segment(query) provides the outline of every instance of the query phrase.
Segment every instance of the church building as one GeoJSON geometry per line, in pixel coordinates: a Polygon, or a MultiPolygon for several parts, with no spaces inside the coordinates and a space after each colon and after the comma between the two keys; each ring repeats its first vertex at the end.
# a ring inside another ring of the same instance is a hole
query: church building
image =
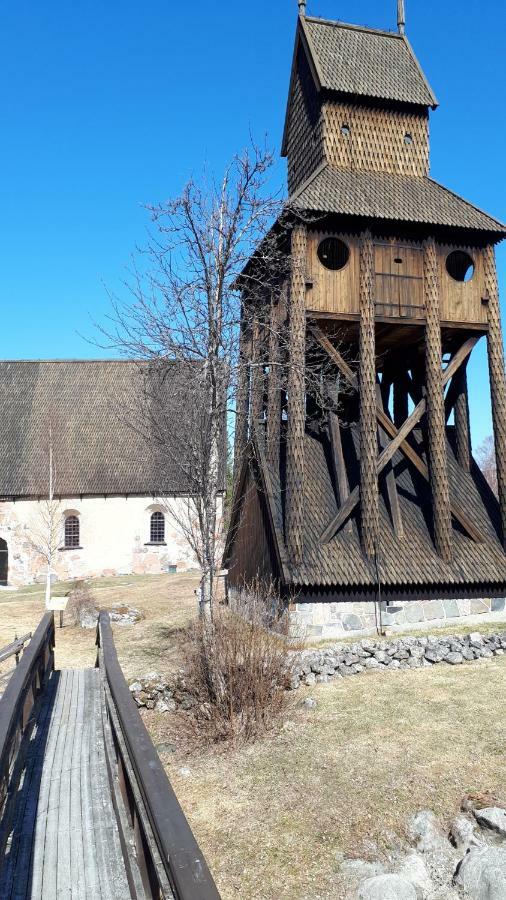
{"type": "Polygon", "coordinates": [[[405,625],[504,611],[506,592],[506,392],[495,247],[506,235],[504,224],[429,177],[429,124],[438,103],[405,33],[403,0],[398,3],[398,29],[395,33],[312,17],[300,0],[282,149],[288,165],[288,199],[282,218],[271,231],[286,259],[288,273],[259,300],[260,254],[249,261],[241,280],[244,315],[240,351],[249,364],[238,386],[234,502],[225,555],[232,591],[259,579],[275,583],[294,617],[311,635],[332,636],[388,625],[405,625]],[[466,366],[478,342],[486,343],[495,443],[499,497],[494,496],[472,456],[466,366]],[[306,375],[321,366],[318,398],[306,375]],[[333,402],[321,403],[324,392],[333,402]]]}
{"type": "Polygon", "coordinates": [[[53,577],[58,580],[112,575],[173,573],[199,567],[183,529],[191,489],[188,467],[191,461],[186,442],[185,420],[192,421],[191,398],[196,391],[175,362],[168,367],[164,385],[166,440],[160,447],[146,439],[146,422],[143,410],[147,394],[145,389],[147,365],[131,361],[69,361],[0,361],[0,585],[19,586],[46,579],[48,553],[51,548],[53,577]],[[177,386],[184,380],[184,395],[177,386]]]}

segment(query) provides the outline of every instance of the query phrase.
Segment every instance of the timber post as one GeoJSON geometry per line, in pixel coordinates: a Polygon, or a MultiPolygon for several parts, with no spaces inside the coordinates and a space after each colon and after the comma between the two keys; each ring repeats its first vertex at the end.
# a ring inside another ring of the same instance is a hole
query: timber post
{"type": "Polygon", "coordinates": [[[442,381],[442,358],[439,302],[440,298],[437,253],[434,239],[429,239],[425,242],[423,255],[425,306],[426,304],[425,357],[429,471],[433,510],[433,518],[436,549],[443,560],[449,562],[452,557],[452,525],[447,462],[446,429],[443,382],[442,381]]]}
{"type": "Polygon", "coordinates": [[[461,467],[468,472],[470,471],[471,450],[470,427],[468,396],[467,376],[466,365],[464,364],[454,377],[456,378],[458,389],[454,410],[456,441],[457,459],[461,467]]]}
{"type": "Polygon", "coordinates": [[[305,225],[299,224],[294,227],[291,238],[292,258],[291,283],[289,303],[289,353],[287,410],[288,416],[287,442],[286,519],[286,541],[291,562],[296,565],[301,562],[303,550],[304,492],[304,448],[305,426],[305,354],[306,332],[305,300],[306,282],[306,257],[307,235],[305,225]]]}
{"type": "Polygon", "coordinates": [[[363,548],[368,557],[374,556],[378,534],[379,508],[377,467],[378,441],[376,410],[375,316],[374,297],[374,250],[371,233],[367,231],[362,235],[360,249],[360,306],[359,371],[360,426],[361,525],[363,548]]]}
{"type": "Polygon", "coordinates": [[[506,549],[506,383],[504,367],[504,352],[500,314],[498,282],[494,248],[490,245],[484,249],[484,263],[485,285],[488,303],[488,331],[487,342],[493,424],[494,432],[497,478],[503,537],[503,545],[506,549]]]}
{"type": "Polygon", "coordinates": [[[267,456],[270,466],[279,473],[279,450],[281,415],[281,387],[280,366],[281,360],[279,336],[279,329],[280,325],[279,318],[279,303],[275,304],[275,297],[271,296],[271,303],[269,329],[269,371],[267,405],[267,439],[266,444],[267,456]]]}
{"type": "Polygon", "coordinates": [[[252,328],[252,342],[250,375],[251,389],[251,434],[255,433],[263,413],[264,391],[264,380],[263,362],[264,358],[263,345],[263,330],[259,318],[258,313],[254,313],[252,328]]]}
{"type": "Polygon", "coordinates": [[[249,343],[246,333],[246,327],[243,320],[241,324],[237,380],[236,395],[236,422],[234,440],[234,469],[233,478],[235,486],[241,470],[243,457],[248,439],[249,395],[249,343]]]}

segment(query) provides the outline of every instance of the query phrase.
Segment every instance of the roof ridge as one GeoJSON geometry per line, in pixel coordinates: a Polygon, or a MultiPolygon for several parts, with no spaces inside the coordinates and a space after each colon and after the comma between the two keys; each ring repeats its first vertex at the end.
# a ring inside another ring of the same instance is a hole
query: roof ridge
{"type": "Polygon", "coordinates": [[[431,86],[408,38],[406,34],[400,35],[410,54],[419,72],[422,79],[426,86],[429,93],[432,97],[433,101],[432,108],[434,109],[439,106],[439,102],[431,86]]]}
{"type": "Polygon", "coordinates": [[[378,35],[400,39],[404,37],[397,32],[383,29],[377,29],[369,26],[343,22],[338,20],[334,20],[326,19],[314,16],[305,16],[304,20],[320,25],[331,26],[378,35]]]}
{"type": "Polygon", "coordinates": [[[77,358],[29,358],[17,359],[13,358],[11,359],[0,359],[0,365],[7,363],[26,364],[65,364],[100,363],[113,364],[120,363],[127,364],[145,362],[149,360],[135,359],[123,359],[77,358]]]}
{"type": "MultiPolygon", "coordinates": [[[[20,359],[12,358],[0,359],[0,365],[7,364],[37,364],[41,365],[48,364],[117,364],[132,365],[147,364],[158,361],[160,361],[155,358],[96,358],[24,358],[20,359]]],[[[198,360],[193,361],[187,360],[172,359],[164,361],[166,365],[189,365],[202,362],[198,360]]]]}

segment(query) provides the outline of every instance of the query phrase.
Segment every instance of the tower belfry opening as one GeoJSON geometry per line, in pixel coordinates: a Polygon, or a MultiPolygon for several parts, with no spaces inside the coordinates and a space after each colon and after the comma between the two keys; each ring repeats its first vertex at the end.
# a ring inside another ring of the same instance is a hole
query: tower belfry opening
{"type": "Polygon", "coordinates": [[[289,198],[282,219],[272,231],[286,259],[288,271],[274,288],[272,278],[261,301],[250,285],[258,280],[259,259],[251,258],[241,279],[245,317],[241,335],[243,359],[266,359],[262,387],[253,371],[243,373],[238,389],[235,452],[235,501],[225,556],[232,588],[258,578],[275,579],[284,595],[305,603],[375,600],[379,589],[384,600],[505,596],[506,590],[506,388],[494,246],[506,235],[506,226],[429,177],[429,115],[439,104],[405,35],[404,2],[398,1],[398,33],[382,31],[311,17],[300,2],[282,148],[287,161],[289,198]],[[487,342],[499,494],[494,497],[472,456],[466,369],[472,352],[480,339],[487,342]],[[314,368],[321,359],[321,382],[334,399],[326,405],[314,389],[314,368]],[[274,351],[280,364],[268,365],[274,351]]]}

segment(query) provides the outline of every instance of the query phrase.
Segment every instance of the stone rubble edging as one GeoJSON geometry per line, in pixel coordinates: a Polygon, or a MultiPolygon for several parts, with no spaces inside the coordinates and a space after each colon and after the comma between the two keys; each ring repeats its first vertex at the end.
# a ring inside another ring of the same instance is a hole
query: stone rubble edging
{"type": "Polygon", "coordinates": [[[385,640],[362,639],[352,644],[336,644],[321,650],[305,650],[299,652],[292,673],[290,688],[294,691],[303,685],[312,686],[317,683],[325,683],[335,678],[352,676],[371,670],[400,670],[427,667],[444,662],[455,666],[469,661],[503,655],[506,650],[506,631],[487,635],[476,632],[465,635],[457,635],[417,637],[409,636],[385,640]]]}
{"type": "MultiPolygon", "coordinates": [[[[367,671],[390,671],[426,667],[443,662],[454,666],[469,661],[503,655],[506,650],[506,632],[484,636],[477,631],[465,636],[417,637],[408,636],[389,640],[364,639],[352,644],[337,644],[325,649],[294,651],[294,664],[290,674],[289,690],[296,690],[303,686],[311,686],[342,677],[348,677],[367,671]]],[[[173,713],[176,709],[189,710],[197,705],[197,701],[185,686],[184,671],[169,677],[153,672],[131,680],[129,684],[130,691],[138,707],[173,713]]]]}

